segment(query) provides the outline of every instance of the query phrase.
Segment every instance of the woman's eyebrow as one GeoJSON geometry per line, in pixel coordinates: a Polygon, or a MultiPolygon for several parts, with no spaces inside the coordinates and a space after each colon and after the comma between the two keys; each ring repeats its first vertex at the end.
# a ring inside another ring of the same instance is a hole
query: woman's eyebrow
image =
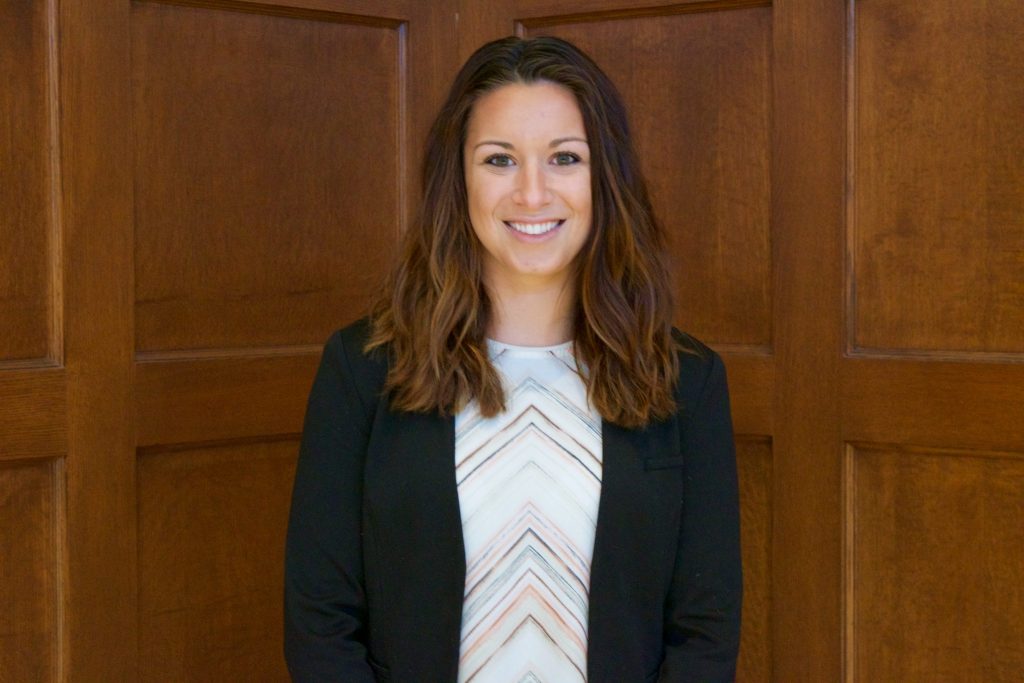
{"type": "MultiPolygon", "coordinates": [[[[548,146],[552,148],[569,142],[578,142],[584,144],[588,144],[587,139],[576,136],[570,136],[553,139],[548,146]]],[[[514,150],[514,145],[507,142],[495,140],[484,140],[474,145],[473,149],[487,145],[495,145],[510,150],[514,150]]]]}
{"type": "Polygon", "coordinates": [[[551,141],[548,147],[554,147],[558,146],[567,142],[580,142],[584,144],[588,144],[586,139],[574,136],[558,138],[551,141]]]}
{"type": "Polygon", "coordinates": [[[501,141],[491,140],[486,140],[478,143],[474,145],[473,149],[486,145],[495,145],[509,150],[513,150],[514,146],[510,143],[501,141]]]}

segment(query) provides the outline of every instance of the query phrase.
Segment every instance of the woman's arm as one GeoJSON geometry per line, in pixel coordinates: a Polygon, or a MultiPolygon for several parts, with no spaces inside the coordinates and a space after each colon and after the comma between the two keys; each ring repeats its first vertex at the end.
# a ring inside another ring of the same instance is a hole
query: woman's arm
{"type": "Polygon", "coordinates": [[[734,681],[739,643],[742,584],[736,463],[728,394],[724,365],[714,351],[704,350],[710,357],[703,385],[695,399],[685,403],[681,431],[681,450],[685,458],[684,491],[680,538],[673,580],[666,608],[665,641],[666,653],[659,680],[665,683],[701,682],[708,683],[734,681]]]}
{"type": "Polygon", "coordinates": [[[359,394],[345,350],[343,332],[335,335],[326,345],[308,403],[295,478],[287,536],[285,566],[285,655],[291,677],[297,682],[342,681],[357,683],[374,683],[365,648],[367,613],[364,586],[361,532],[363,461],[369,433],[370,411],[359,394]]]}

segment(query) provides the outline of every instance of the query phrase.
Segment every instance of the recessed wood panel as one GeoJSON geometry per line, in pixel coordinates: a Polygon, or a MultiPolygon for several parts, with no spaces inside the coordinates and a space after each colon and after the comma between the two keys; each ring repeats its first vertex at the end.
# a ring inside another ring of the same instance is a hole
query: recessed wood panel
{"type": "Polygon", "coordinates": [[[57,587],[60,574],[57,530],[58,502],[55,497],[58,489],[54,481],[55,461],[0,462],[0,541],[0,673],[0,681],[45,681],[56,680],[58,594],[57,587]]]}
{"type": "Polygon", "coordinates": [[[270,434],[277,435],[296,434],[301,431],[307,398],[317,366],[320,351],[318,347],[309,354],[254,357],[166,360],[136,364],[135,389],[138,445],[143,447],[249,438],[270,434]]]}
{"type": "Polygon", "coordinates": [[[0,23],[3,45],[0,55],[0,154],[0,360],[48,357],[52,292],[49,274],[50,233],[52,229],[50,205],[52,186],[50,157],[52,120],[49,114],[48,10],[52,5],[42,2],[0,2],[0,23]]]}
{"type": "Polygon", "coordinates": [[[744,578],[744,595],[740,657],[736,680],[743,683],[771,681],[771,633],[770,629],[771,595],[772,447],[769,440],[740,437],[737,442],[741,513],[741,536],[744,578]]]}
{"type": "Polygon", "coordinates": [[[679,325],[709,342],[766,346],[771,345],[771,283],[769,137],[771,77],[770,70],[771,9],[766,6],[726,11],[658,15],[654,9],[642,17],[602,20],[599,15],[581,23],[525,22],[529,34],[554,34],[572,41],[593,57],[620,88],[630,112],[633,134],[658,214],[672,237],[679,297],[679,325]]]}
{"type": "Polygon", "coordinates": [[[133,121],[135,142],[136,349],[145,350],[266,346],[319,343],[343,322],[364,311],[389,258],[400,226],[403,171],[399,166],[402,119],[400,85],[404,36],[394,22],[372,25],[139,2],[132,14],[133,121]]]}
{"type": "Polygon", "coordinates": [[[1024,353],[1024,150],[1024,25],[1024,5],[1016,0],[985,2],[867,0],[855,3],[855,48],[852,97],[855,127],[853,162],[853,291],[854,347],[1024,353]]]}
{"type": "Polygon", "coordinates": [[[992,453],[863,447],[852,450],[852,554],[852,626],[849,645],[855,681],[955,681],[987,683],[1019,681],[1024,661],[1024,551],[1024,453],[992,453]]]}
{"type": "Polygon", "coordinates": [[[298,443],[291,441],[241,444],[197,450],[141,454],[138,463],[139,597],[140,678],[144,681],[216,681],[286,680],[281,637],[284,540],[298,443]]]}

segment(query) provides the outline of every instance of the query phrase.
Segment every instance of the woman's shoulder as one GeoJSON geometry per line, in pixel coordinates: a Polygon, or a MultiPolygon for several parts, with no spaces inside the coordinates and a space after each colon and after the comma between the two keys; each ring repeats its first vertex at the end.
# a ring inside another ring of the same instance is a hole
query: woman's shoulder
{"type": "Polygon", "coordinates": [[[382,385],[387,372],[386,352],[380,348],[369,351],[365,351],[372,332],[372,324],[368,316],[357,320],[335,331],[327,341],[324,347],[324,356],[331,359],[338,367],[351,376],[353,380],[359,384],[374,385],[382,385]]]}
{"type": "Polygon", "coordinates": [[[685,404],[694,402],[712,384],[725,383],[725,367],[719,354],[696,337],[673,327],[672,332],[678,348],[679,374],[677,389],[679,400],[685,404]]]}

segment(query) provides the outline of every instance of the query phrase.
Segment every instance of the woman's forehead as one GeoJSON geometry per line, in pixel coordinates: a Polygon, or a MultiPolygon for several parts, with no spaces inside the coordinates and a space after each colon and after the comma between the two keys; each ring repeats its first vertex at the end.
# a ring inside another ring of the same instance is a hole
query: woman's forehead
{"type": "Polygon", "coordinates": [[[475,103],[470,112],[467,129],[467,143],[474,146],[484,139],[493,139],[497,142],[513,143],[510,138],[541,140],[547,142],[558,140],[586,140],[583,118],[575,97],[569,89],[549,81],[539,81],[528,84],[516,83],[501,86],[482,95],[475,103]]]}

